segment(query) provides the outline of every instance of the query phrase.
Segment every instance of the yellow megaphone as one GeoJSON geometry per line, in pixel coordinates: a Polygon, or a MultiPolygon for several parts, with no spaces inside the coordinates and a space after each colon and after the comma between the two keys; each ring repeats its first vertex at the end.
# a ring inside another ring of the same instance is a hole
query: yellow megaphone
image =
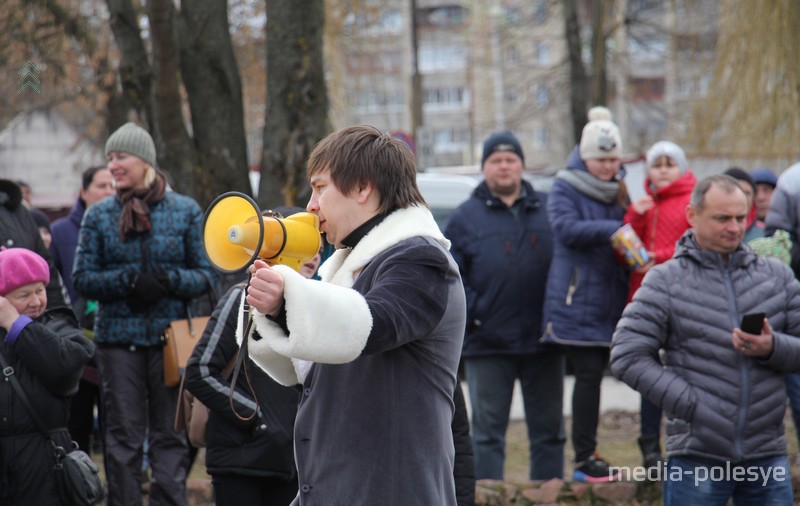
{"type": "Polygon", "coordinates": [[[221,272],[232,273],[238,272],[250,265],[257,257],[271,264],[284,264],[298,271],[303,264],[317,255],[321,246],[321,238],[319,230],[319,218],[312,213],[302,212],[285,218],[270,211],[261,212],[253,199],[246,195],[238,192],[228,192],[217,197],[208,208],[204,217],[203,236],[205,252],[213,266],[221,272]]]}

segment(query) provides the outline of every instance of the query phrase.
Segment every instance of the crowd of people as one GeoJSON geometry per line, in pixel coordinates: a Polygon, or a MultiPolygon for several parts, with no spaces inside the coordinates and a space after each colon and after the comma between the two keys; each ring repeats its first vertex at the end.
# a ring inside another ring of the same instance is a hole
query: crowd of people
{"type": "MultiPolygon", "coordinates": [[[[158,164],[153,136],[132,122],[119,127],[106,141],[107,165],[88,168],[82,175],[80,194],[70,214],[52,223],[24,199],[31,186],[0,179],[0,351],[31,395],[56,440],[88,450],[102,449],[110,505],[166,505],[187,504],[186,480],[195,455],[186,436],[172,427],[180,388],[163,384],[162,333],[170,321],[186,317],[194,299],[215,293],[210,320],[185,369],[185,387],[209,408],[206,463],[218,505],[474,504],[475,480],[503,479],[507,428],[515,382],[520,383],[528,436],[530,480],[565,478],[564,377],[570,369],[576,378],[571,400],[572,480],[592,483],[619,480],[618,469],[598,453],[601,382],[608,370],[641,394],[639,445],[645,469],[664,468],[664,504],[792,504],[792,491],[783,418],[788,401],[800,432],[800,247],[800,163],[777,176],[770,170],[733,168],[698,181],[681,146],[663,139],[646,152],[644,195],[631,202],[624,178],[622,137],[607,108],[596,107],[548,194],[524,180],[525,156],[518,138],[510,131],[493,132],[483,143],[480,184],[439,230],[419,190],[413,153],[399,140],[366,125],[342,129],[321,140],[309,157],[307,171],[311,194],[306,210],[318,217],[324,239],[318,255],[297,269],[256,259],[225,291],[202,246],[203,212],[194,200],[171,189],[158,164]],[[642,242],[641,263],[630,263],[609,238],[629,226],[642,242]],[[713,476],[708,470],[726,468],[759,471],[757,480],[713,476]],[[741,329],[744,315],[755,316],[758,329],[741,329]],[[238,356],[242,374],[229,373],[238,356]],[[470,417],[460,379],[467,384],[470,417]],[[707,480],[688,479],[705,469],[707,480]]],[[[9,387],[0,390],[0,505],[60,505],[50,447],[9,387]]],[[[304,210],[286,207],[284,217],[304,210]]]]}

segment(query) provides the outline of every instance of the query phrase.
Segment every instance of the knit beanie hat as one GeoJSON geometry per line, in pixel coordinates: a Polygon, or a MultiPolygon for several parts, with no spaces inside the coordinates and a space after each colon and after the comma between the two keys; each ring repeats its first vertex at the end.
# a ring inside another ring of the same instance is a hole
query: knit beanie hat
{"type": "Polygon", "coordinates": [[[0,249],[0,295],[5,295],[18,288],[25,285],[40,281],[47,285],[50,280],[50,273],[48,265],[45,259],[32,251],[22,248],[14,248],[8,249],[4,247],[0,249]]]}
{"type": "Polygon", "coordinates": [[[493,153],[506,151],[515,153],[520,158],[524,166],[524,155],[518,139],[511,131],[501,131],[491,135],[484,141],[481,165],[482,167],[485,162],[493,153]]]}
{"type": "Polygon", "coordinates": [[[758,168],[752,171],[750,174],[754,184],[764,184],[771,185],[774,189],[777,185],[777,177],[769,168],[763,167],[762,168],[758,168]]]}
{"type": "Polygon", "coordinates": [[[688,164],[685,153],[681,147],[674,143],[669,141],[658,141],[647,151],[646,158],[647,167],[651,168],[658,159],[665,156],[674,161],[678,166],[681,174],[685,173],[688,168],[688,164]]]}
{"type": "Polygon", "coordinates": [[[579,150],[581,159],[585,160],[603,158],[619,158],[622,153],[622,141],[618,126],[612,120],[612,113],[605,107],[599,106],[591,108],[588,114],[589,121],[583,129],[581,137],[579,150]]]}
{"type": "Polygon", "coordinates": [[[115,151],[127,153],[136,156],[155,167],[156,161],[156,151],[153,139],[146,130],[131,122],[128,122],[115,131],[108,139],[106,143],[105,150],[106,155],[115,151]]]}
{"type": "Polygon", "coordinates": [[[750,175],[746,171],[741,168],[737,167],[732,167],[728,169],[722,174],[732,177],[738,181],[742,181],[748,183],[752,190],[754,195],[756,191],[755,184],[752,179],[750,175]]]}

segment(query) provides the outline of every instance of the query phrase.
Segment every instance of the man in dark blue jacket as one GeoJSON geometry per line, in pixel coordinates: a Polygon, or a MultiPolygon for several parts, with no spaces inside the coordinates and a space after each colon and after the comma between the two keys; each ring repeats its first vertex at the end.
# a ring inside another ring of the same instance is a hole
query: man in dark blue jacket
{"type": "Polygon", "coordinates": [[[462,352],[473,413],[472,424],[476,479],[503,479],[505,439],[515,380],[521,384],[530,444],[530,479],[541,480],[563,476],[563,453],[564,439],[562,418],[564,358],[558,347],[540,344],[545,286],[552,255],[552,239],[546,213],[546,194],[537,191],[523,178],[524,155],[518,140],[510,131],[494,133],[484,143],[482,162],[484,181],[477,187],[472,196],[452,214],[445,228],[445,236],[452,241],[451,252],[459,265],[467,298],[467,328],[462,352]]]}

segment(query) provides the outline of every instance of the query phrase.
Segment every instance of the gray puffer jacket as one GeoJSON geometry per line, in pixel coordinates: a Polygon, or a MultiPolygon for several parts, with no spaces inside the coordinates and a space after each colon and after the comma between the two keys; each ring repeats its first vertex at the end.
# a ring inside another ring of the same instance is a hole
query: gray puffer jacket
{"type": "Polygon", "coordinates": [[[673,258],[649,271],[631,303],[626,308],[614,334],[611,353],[611,369],[614,375],[663,408],[667,415],[667,451],[670,456],[691,455],[733,462],[787,453],[783,422],[786,404],[783,372],[800,370],[800,289],[800,285],[788,267],[777,259],[758,256],[748,247],[742,246],[730,255],[726,265],[719,254],[698,248],[691,229],[679,240],[673,258]],[[732,347],[732,329],[739,326],[741,315],[764,311],[774,331],[774,352],[763,359],[747,358],[732,347]],[[657,359],[660,348],[666,350],[664,367],[657,359]]]}

